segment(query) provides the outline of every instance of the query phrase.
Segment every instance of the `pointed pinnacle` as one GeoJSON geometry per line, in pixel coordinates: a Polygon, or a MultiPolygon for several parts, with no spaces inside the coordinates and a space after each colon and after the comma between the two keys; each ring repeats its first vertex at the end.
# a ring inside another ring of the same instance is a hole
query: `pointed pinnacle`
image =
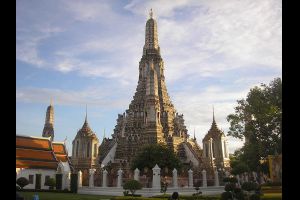
{"type": "Polygon", "coordinates": [[[149,14],[151,20],[153,17],[153,12],[151,7],[149,14]]]}
{"type": "Polygon", "coordinates": [[[213,108],[213,122],[215,122],[214,109],[214,105],[213,108]]]}
{"type": "Polygon", "coordinates": [[[85,122],[87,122],[87,103],[86,106],[86,111],[85,122]]]}

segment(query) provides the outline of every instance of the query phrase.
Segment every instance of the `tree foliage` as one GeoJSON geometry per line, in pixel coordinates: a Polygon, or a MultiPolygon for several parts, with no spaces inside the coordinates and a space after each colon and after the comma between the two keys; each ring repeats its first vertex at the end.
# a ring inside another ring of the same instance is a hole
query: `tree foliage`
{"type": "Polygon", "coordinates": [[[172,150],[170,150],[167,146],[158,144],[152,144],[144,147],[141,151],[136,157],[133,161],[131,168],[133,170],[137,168],[141,170],[143,170],[146,168],[150,170],[157,164],[161,169],[166,169],[173,170],[175,167],[178,171],[182,169],[182,165],[180,160],[179,159],[172,150]]]}
{"type": "Polygon", "coordinates": [[[261,84],[261,87],[256,86],[250,90],[246,99],[238,100],[238,104],[235,108],[235,113],[227,116],[227,119],[230,124],[228,135],[241,139],[245,138],[246,142],[239,155],[235,156],[239,158],[238,162],[242,161],[252,170],[256,171],[259,164],[259,160],[267,158],[268,155],[273,155],[282,151],[282,82],[280,78],[275,78],[269,85],[261,84]]]}
{"type": "Polygon", "coordinates": [[[53,189],[54,187],[55,185],[56,187],[56,180],[54,178],[50,178],[46,180],[45,185],[50,187],[49,188],[49,189],[53,189]]]}
{"type": "Polygon", "coordinates": [[[127,181],[123,186],[123,189],[128,190],[130,191],[133,196],[136,191],[137,190],[142,189],[142,184],[139,182],[135,180],[131,180],[127,181]]]}
{"type": "Polygon", "coordinates": [[[29,184],[29,180],[28,179],[24,177],[21,177],[17,179],[16,183],[23,189],[23,187],[24,187],[29,184]]]}

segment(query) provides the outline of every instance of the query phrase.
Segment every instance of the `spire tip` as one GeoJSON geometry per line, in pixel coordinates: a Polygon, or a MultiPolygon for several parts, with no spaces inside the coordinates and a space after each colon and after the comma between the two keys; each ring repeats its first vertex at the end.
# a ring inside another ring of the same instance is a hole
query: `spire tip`
{"type": "Polygon", "coordinates": [[[213,121],[215,121],[214,110],[214,105],[213,108],[213,121]]]}
{"type": "Polygon", "coordinates": [[[86,111],[85,122],[87,122],[87,103],[86,106],[86,111]]]}
{"type": "Polygon", "coordinates": [[[153,12],[151,7],[149,14],[151,20],[153,17],[153,12]]]}

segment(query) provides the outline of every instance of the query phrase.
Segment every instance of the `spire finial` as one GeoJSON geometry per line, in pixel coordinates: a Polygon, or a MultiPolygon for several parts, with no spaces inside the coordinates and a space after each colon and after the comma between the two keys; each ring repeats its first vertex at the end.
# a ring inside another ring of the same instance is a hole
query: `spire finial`
{"type": "Polygon", "coordinates": [[[53,98],[51,96],[50,101],[50,106],[53,106],[53,98]]]}
{"type": "Polygon", "coordinates": [[[86,106],[86,111],[85,122],[87,122],[87,103],[86,106]]]}
{"type": "Polygon", "coordinates": [[[105,127],[104,129],[104,133],[103,140],[105,137],[105,127]]]}
{"type": "Polygon", "coordinates": [[[194,130],[194,140],[196,140],[195,133],[195,127],[194,130]]]}
{"type": "Polygon", "coordinates": [[[151,20],[153,17],[153,12],[151,7],[149,14],[151,20]]]}
{"type": "Polygon", "coordinates": [[[215,122],[214,109],[214,105],[213,108],[213,122],[215,122]]]}

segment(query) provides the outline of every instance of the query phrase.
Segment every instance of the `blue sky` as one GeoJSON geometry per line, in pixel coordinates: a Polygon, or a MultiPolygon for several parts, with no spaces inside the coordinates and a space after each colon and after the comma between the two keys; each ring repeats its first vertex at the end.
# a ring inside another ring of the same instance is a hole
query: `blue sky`
{"type": "MultiPolygon", "coordinates": [[[[196,133],[196,138],[202,147],[202,139],[209,129],[212,121],[212,108],[214,104],[216,121],[220,128],[227,133],[229,125],[225,117],[234,111],[237,99],[245,98],[251,87],[264,83],[268,83],[276,77],[282,77],[282,19],[282,2],[277,0],[162,0],[145,1],[139,0],[105,0],[70,0],[17,0],[16,17],[16,134],[41,136],[47,107],[53,97],[55,114],[55,141],[63,141],[67,136],[67,144],[70,154],[72,141],[84,122],[86,103],[88,107],[88,122],[102,142],[104,131],[108,137],[113,132],[118,113],[122,113],[127,109],[136,89],[138,77],[138,65],[141,58],[145,32],[145,24],[151,7],[158,24],[158,39],[165,65],[165,75],[168,92],[177,111],[184,114],[185,122],[190,134],[196,133]]],[[[229,136],[229,151],[232,152],[244,143],[229,136]]]]}

